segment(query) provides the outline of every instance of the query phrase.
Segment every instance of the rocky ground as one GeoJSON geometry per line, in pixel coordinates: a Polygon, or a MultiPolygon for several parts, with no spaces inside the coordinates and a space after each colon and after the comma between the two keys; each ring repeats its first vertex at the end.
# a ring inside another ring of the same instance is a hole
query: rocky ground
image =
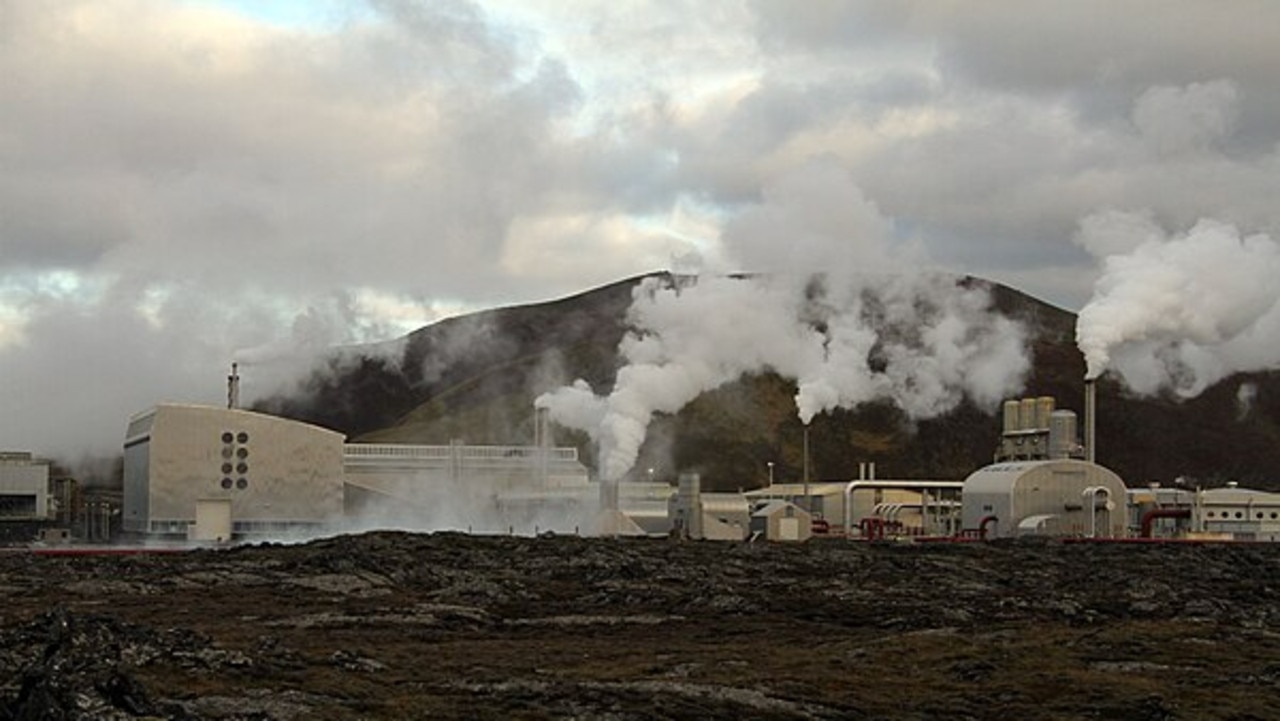
{"type": "Polygon", "coordinates": [[[914,545],[816,541],[801,546],[564,537],[515,538],[378,533],[289,546],[271,545],[153,555],[69,557],[0,553],[0,719],[562,719],[1274,719],[1280,715],[1280,546],[1017,543],[914,545]]]}

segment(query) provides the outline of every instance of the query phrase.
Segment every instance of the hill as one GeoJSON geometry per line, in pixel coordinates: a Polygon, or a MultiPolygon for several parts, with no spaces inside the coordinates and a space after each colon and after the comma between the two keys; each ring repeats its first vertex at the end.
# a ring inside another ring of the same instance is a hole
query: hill
{"type": "MultiPolygon", "coordinates": [[[[327,358],[294,392],[260,401],[255,408],[340,430],[356,441],[442,444],[458,438],[470,443],[527,444],[533,437],[533,400],[539,395],[581,377],[598,392],[609,390],[620,364],[617,348],[626,330],[626,316],[638,277],[551,302],[497,309],[449,319],[415,331],[397,345],[350,349],[327,358]]],[[[1257,488],[1280,488],[1280,373],[1230,377],[1194,399],[1134,397],[1106,377],[1099,383],[1098,459],[1133,485],[1184,478],[1209,487],[1231,480],[1257,488]]],[[[767,482],[767,463],[774,462],[777,480],[800,479],[803,467],[803,427],[794,410],[795,384],[772,373],[753,374],[703,395],[675,415],[656,417],[636,466],[664,479],[689,469],[702,473],[706,488],[752,488],[767,482]]],[[[860,462],[876,462],[879,477],[960,479],[990,461],[1000,427],[996,412],[967,403],[936,419],[913,422],[889,403],[876,403],[818,416],[809,428],[810,466],[813,479],[856,478],[860,462]]],[[[1082,413],[1084,362],[1074,343],[1075,315],[1011,288],[968,277],[958,282],[988,286],[996,310],[1028,327],[1034,365],[1023,395],[1056,397],[1059,407],[1082,413]]],[[[595,459],[586,435],[557,428],[556,443],[578,446],[590,466],[595,459]]]]}

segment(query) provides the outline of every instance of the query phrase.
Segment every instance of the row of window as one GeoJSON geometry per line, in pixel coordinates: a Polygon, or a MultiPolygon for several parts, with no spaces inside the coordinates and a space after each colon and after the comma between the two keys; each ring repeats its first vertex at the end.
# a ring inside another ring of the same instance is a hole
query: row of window
{"type": "Polygon", "coordinates": [[[223,477],[221,481],[221,487],[224,489],[229,490],[234,487],[240,490],[247,489],[249,483],[247,479],[243,477],[241,477],[233,481],[233,479],[229,477],[223,477]]]}
{"type": "MultiPolygon", "coordinates": [[[[1244,511],[1221,511],[1217,512],[1210,510],[1205,513],[1206,518],[1237,519],[1244,519],[1244,511]]],[[[1271,511],[1268,516],[1272,520],[1280,519],[1280,512],[1275,511],[1271,511]]],[[[1254,516],[1258,520],[1264,520],[1264,511],[1257,511],[1254,516]]]]}

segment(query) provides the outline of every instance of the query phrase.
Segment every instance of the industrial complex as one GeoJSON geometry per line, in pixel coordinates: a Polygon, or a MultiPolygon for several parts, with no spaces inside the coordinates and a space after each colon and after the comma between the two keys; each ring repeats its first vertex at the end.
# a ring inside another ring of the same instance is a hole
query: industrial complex
{"type": "Polygon", "coordinates": [[[863,540],[974,540],[1032,536],[1097,539],[1280,541],[1280,494],[1242,488],[1132,487],[1093,458],[1093,393],[1089,384],[1082,434],[1074,412],[1056,409],[1053,397],[1006,400],[994,462],[961,479],[877,479],[875,463],[861,463],[858,478],[781,483],[735,493],[703,492],[697,474],[682,474],[675,486],[662,481],[604,483],[593,479],[574,448],[554,447],[545,414],[539,415],[533,444],[512,446],[363,444],[347,442],[342,434],[318,426],[237,408],[237,378],[233,370],[227,407],[162,404],[129,419],[124,442],[122,494],[85,500],[71,481],[50,477],[49,463],[20,452],[0,453],[0,524],[5,542],[134,539],[211,543],[245,540],[296,539],[377,528],[486,533],[677,536],[692,539],[805,541],[816,536],[863,540]]]}

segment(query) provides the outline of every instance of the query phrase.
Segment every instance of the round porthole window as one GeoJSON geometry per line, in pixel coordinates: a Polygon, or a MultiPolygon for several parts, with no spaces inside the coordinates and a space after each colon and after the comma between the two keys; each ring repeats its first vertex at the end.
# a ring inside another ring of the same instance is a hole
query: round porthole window
{"type": "Polygon", "coordinates": [[[232,433],[228,431],[223,433],[221,437],[223,443],[233,443],[234,437],[232,433]]]}
{"type": "Polygon", "coordinates": [[[239,478],[236,482],[236,487],[241,490],[246,489],[248,485],[248,480],[245,478],[239,478]]]}
{"type": "Polygon", "coordinates": [[[246,463],[240,462],[236,467],[237,473],[242,474],[247,473],[248,467],[246,463]]]}
{"type": "Polygon", "coordinates": [[[249,454],[248,449],[243,447],[236,449],[236,455],[241,459],[245,459],[249,454]]]}
{"type": "Polygon", "coordinates": [[[233,471],[233,467],[231,463],[227,462],[228,463],[223,463],[221,469],[224,474],[229,474],[233,471]]]}
{"type": "Polygon", "coordinates": [[[229,459],[233,457],[234,454],[232,448],[228,446],[223,448],[221,452],[223,458],[229,459]]]}
{"type": "Polygon", "coordinates": [[[238,433],[236,439],[240,444],[246,443],[250,439],[247,433],[242,431],[238,433]]]}
{"type": "Polygon", "coordinates": [[[221,485],[223,489],[231,489],[233,485],[232,479],[228,477],[224,477],[221,481],[221,485]]]}

